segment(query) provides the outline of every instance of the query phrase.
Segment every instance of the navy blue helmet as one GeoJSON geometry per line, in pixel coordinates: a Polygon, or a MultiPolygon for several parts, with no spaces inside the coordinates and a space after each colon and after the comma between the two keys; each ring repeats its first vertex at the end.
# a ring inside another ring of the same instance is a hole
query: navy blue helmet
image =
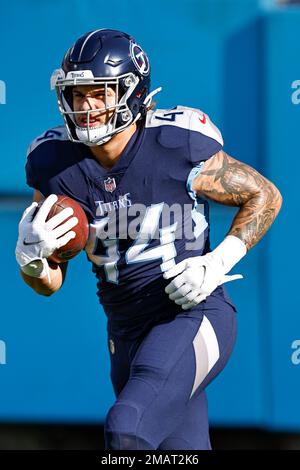
{"type": "Polygon", "coordinates": [[[61,69],[54,70],[51,79],[51,87],[56,89],[59,109],[63,117],[71,140],[77,142],[82,142],[88,145],[100,145],[107,141],[115,134],[123,130],[134,122],[143,117],[152,99],[153,94],[160,90],[150,93],[150,65],[147,55],[131,36],[123,32],[109,29],[100,29],[87,33],[80,37],[66,53],[63,60],[61,69]],[[90,125],[90,114],[96,110],[82,111],[74,111],[73,104],[72,88],[78,85],[89,85],[102,86],[105,90],[105,107],[99,109],[102,113],[113,109],[114,112],[106,124],[96,127],[90,125]],[[84,113],[87,117],[87,123],[86,127],[80,127],[76,118],[79,113],[84,113]],[[109,87],[113,87],[115,94],[115,102],[108,106],[107,91],[109,87]]]}

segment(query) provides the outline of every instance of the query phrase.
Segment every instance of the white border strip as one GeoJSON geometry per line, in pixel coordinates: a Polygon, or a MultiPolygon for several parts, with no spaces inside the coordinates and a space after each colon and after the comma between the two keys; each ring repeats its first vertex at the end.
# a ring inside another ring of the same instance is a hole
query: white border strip
{"type": "Polygon", "coordinates": [[[204,315],[201,325],[193,341],[193,345],[195,353],[196,367],[195,377],[193,387],[190,398],[202,382],[219,359],[220,355],[219,347],[217,337],[213,328],[208,318],[204,315]],[[206,354],[205,355],[204,346],[206,350],[206,354]]]}

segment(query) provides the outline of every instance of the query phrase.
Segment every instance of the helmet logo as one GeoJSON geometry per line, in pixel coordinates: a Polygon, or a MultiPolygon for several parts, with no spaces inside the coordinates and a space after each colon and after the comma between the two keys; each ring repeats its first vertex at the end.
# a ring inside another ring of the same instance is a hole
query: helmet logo
{"type": "Polygon", "coordinates": [[[130,51],[131,57],[135,65],[139,72],[143,75],[147,75],[149,74],[150,66],[148,58],[146,54],[140,46],[135,43],[132,42],[131,45],[130,51]]]}

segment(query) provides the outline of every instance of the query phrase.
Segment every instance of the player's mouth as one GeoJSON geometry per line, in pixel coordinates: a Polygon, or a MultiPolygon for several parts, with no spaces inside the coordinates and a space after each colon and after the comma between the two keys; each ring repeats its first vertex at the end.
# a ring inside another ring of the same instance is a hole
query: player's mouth
{"type": "Polygon", "coordinates": [[[100,117],[94,117],[90,116],[89,120],[86,118],[81,118],[78,124],[81,127],[87,128],[88,126],[92,128],[101,126],[103,124],[101,121],[100,117]]]}

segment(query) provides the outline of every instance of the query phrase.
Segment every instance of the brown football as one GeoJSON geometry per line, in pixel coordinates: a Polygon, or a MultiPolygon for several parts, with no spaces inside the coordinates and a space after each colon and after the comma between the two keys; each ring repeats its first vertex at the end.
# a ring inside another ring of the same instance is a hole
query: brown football
{"type": "MultiPolygon", "coordinates": [[[[72,229],[76,234],[75,238],[70,240],[66,245],[54,251],[52,255],[48,259],[55,263],[63,263],[73,258],[83,250],[87,242],[89,233],[89,225],[87,217],[84,211],[78,202],[71,198],[63,195],[58,195],[58,200],[52,207],[48,215],[47,220],[48,220],[63,210],[68,207],[72,207],[74,212],[73,215],[63,221],[62,223],[74,216],[78,218],[78,224],[74,227],[72,229]]],[[[42,200],[39,204],[40,207],[43,202],[42,200]]]]}

